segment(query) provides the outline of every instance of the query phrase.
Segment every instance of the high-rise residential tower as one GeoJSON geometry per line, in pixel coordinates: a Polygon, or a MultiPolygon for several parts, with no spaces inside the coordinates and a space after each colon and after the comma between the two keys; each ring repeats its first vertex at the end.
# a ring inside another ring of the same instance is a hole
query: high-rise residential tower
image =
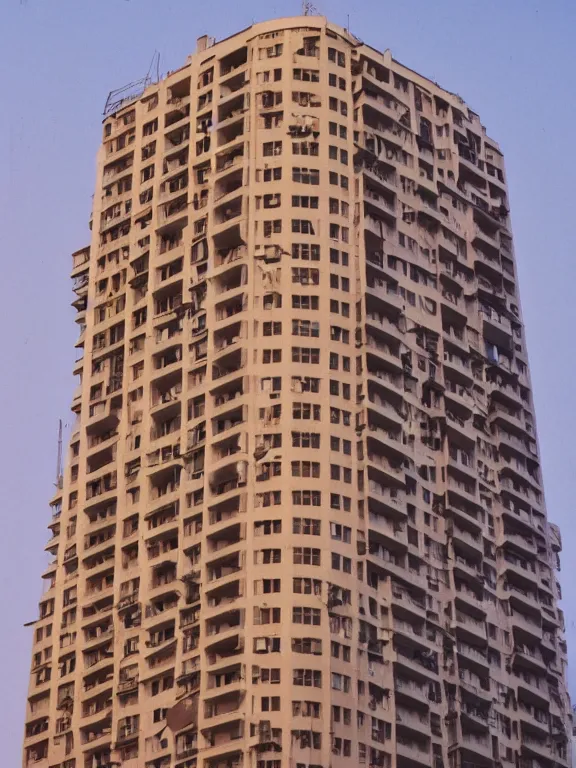
{"type": "Polygon", "coordinates": [[[257,24],[219,43],[203,37],[182,69],[111,95],[106,108],[94,199],[91,245],[72,256],[80,356],[74,371],[81,381],[71,407],[77,415],[63,476],[53,500],[46,587],[35,623],[23,764],[40,768],[380,768],[568,768],[571,713],[564,678],[566,651],[556,575],[561,538],[545,512],[502,154],[473,111],[459,98],[320,17],[304,16],[257,24]]]}

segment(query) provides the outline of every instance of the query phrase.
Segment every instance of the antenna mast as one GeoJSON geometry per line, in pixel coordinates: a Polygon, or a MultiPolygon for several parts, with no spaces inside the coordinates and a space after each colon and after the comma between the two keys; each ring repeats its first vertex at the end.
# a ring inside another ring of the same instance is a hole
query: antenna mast
{"type": "Polygon", "coordinates": [[[63,426],[61,418],[59,421],[58,442],[57,461],[56,484],[57,489],[62,487],[63,466],[62,468],[62,444],[63,426]]]}
{"type": "Polygon", "coordinates": [[[304,0],[303,0],[302,5],[302,14],[305,16],[318,15],[318,9],[312,4],[314,3],[304,0]]]}

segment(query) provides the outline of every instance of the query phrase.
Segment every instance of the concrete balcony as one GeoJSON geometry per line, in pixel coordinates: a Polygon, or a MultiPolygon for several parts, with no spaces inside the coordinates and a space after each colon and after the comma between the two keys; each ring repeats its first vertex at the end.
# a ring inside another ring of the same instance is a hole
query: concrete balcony
{"type": "Polygon", "coordinates": [[[397,505],[393,503],[390,494],[390,488],[396,488],[403,487],[405,482],[405,474],[402,468],[397,467],[391,464],[387,458],[376,453],[372,452],[367,455],[366,464],[369,470],[369,475],[379,479],[369,480],[367,491],[368,495],[374,495],[377,500],[384,504],[388,504],[394,509],[398,509],[397,505]]]}
{"type": "Polygon", "coordinates": [[[373,392],[368,393],[368,400],[366,404],[367,409],[372,410],[376,414],[384,419],[388,420],[397,430],[403,427],[405,420],[404,415],[401,409],[388,400],[373,392]]]}
{"type": "Polygon", "coordinates": [[[528,725],[530,731],[536,731],[541,733],[541,738],[545,739],[549,735],[550,729],[550,720],[548,712],[519,702],[517,711],[521,726],[528,725]]]}
{"type": "Polygon", "coordinates": [[[498,535],[497,540],[498,545],[501,546],[508,544],[512,546],[516,549],[524,553],[531,558],[536,556],[537,552],[537,545],[535,541],[532,537],[519,533],[503,532],[498,535]]]}
{"type": "Polygon", "coordinates": [[[519,433],[517,432],[526,433],[526,426],[521,415],[521,409],[513,410],[499,403],[494,403],[490,416],[491,421],[494,423],[501,423],[508,427],[512,428],[513,432],[519,433]]]}
{"type": "Polygon", "coordinates": [[[453,408],[465,419],[469,418],[473,412],[475,405],[474,398],[466,391],[464,387],[457,387],[451,388],[447,387],[444,392],[444,396],[448,406],[449,402],[453,403],[453,408]]]}
{"type": "Polygon", "coordinates": [[[480,315],[483,325],[483,333],[485,338],[497,345],[506,349],[510,349],[513,342],[513,335],[511,323],[509,319],[499,314],[491,308],[483,307],[480,315]]]}
{"type": "Polygon", "coordinates": [[[483,583],[483,576],[481,568],[477,562],[470,560],[458,555],[456,555],[454,559],[454,570],[460,572],[465,577],[471,578],[480,583],[483,583]]]}
{"type": "Polygon", "coordinates": [[[380,193],[373,188],[365,187],[364,194],[364,201],[367,206],[372,207],[373,210],[385,218],[388,218],[392,220],[396,218],[397,212],[395,201],[393,202],[386,196],[380,193]]]}
{"type": "Polygon", "coordinates": [[[549,700],[549,688],[544,676],[538,677],[531,674],[522,672],[514,675],[519,694],[521,693],[523,698],[541,709],[547,709],[549,700]]]}
{"type": "Polygon", "coordinates": [[[395,747],[396,749],[397,758],[408,760],[410,765],[418,764],[430,768],[431,762],[430,746],[414,740],[410,740],[397,736],[395,747]]]}
{"type": "Polygon", "coordinates": [[[476,250],[485,251],[489,254],[493,255],[494,259],[499,258],[500,250],[500,239],[497,228],[491,232],[482,228],[476,224],[473,231],[473,241],[477,246],[476,250]]]}
{"type": "Polygon", "coordinates": [[[393,600],[400,601],[404,610],[408,611],[418,620],[422,620],[426,618],[426,602],[424,596],[420,597],[397,583],[391,582],[390,596],[393,600]]]}
{"type": "MultiPolygon", "coordinates": [[[[512,627],[521,631],[526,635],[528,635],[533,642],[540,642],[542,638],[542,629],[541,622],[532,617],[513,609],[511,620],[512,627]]],[[[538,610],[538,603],[536,598],[533,603],[532,608],[538,610]]]]}
{"type": "Polygon", "coordinates": [[[367,311],[365,315],[365,322],[367,330],[373,329],[378,332],[386,336],[393,342],[398,343],[404,335],[404,334],[397,324],[391,320],[386,315],[371,311],[367,311]]]}
{"type": "Polygon", "coordinates": [[[513,580],[517,579],[521,582],[526,584],[528,590],[537,588],[539,581],[539,577],[537,572],[535,563],[508,555],[505,549],[505,555],[499,560],[499,567],[500,573],[508,573],[513,580]]]}
{"type": "Polygon", "coordinates": [[[461,603],[471,607],[478,612],[485,614],[487,609],[487,608],[483,600],[478,599],[473,591],[462,587],[456,591],[455,597],[457,601],[461,601],[461,603]]]}
{"type": "Polygon", "coordinates": [[[383,310],[391,310],[397,314],[402,311],[405,303],[403,298],[398,291],[396,285],[390,282],[384,280],[373,278],[366,287],[366,294],[375,302],[382,305],[383,310]]]}
{"type": "Polygon", "coordinates": [[[384,516],[369,512],[368,529],[375,532],[386,541],[388,539],[388,545],[407,547],[407,535],[405,523],[392,523],[384,516]]]}
{"type": "Polygon", "coordinates": [[[480,621],[470,616],[459,611],[456,611],[455,627],[457,635],[465,636],[471,636],[476,642],[479,640],[486,642],[486,625],[484,621],[480,621]]]}
{"type": "Polygon", "coordinates": [[[492,703],[492,690],[489,678],[482,679],[467,670],[459,669],[459,684],[462,690],[472,694],[490,704],[492,703]]]}
{"type": "Polygon", "coordinates": [[[479,756],[485,760],[492,761],[492,749],[490,737],[488,735],[484,736],[468,733],[462,733],[461,747],[467,752],[477,756],[479,756]]]}
{"type": "MultiPolygon", "coordinates": [[[[399,375],[403,372],[403,364],[400,358],[399,352],[390,345],[378,341],[369,335],[366,341],[367,354],[373,356],[383,363],[388,370],[399,375]]],[[[374,365],[379,366],[376,360],[374,365]]]]}
{"type": "Polygon", "coordinates": [[[531,471],[519,461],[513,458],[508,462],[501,452],[500,457],[502,462],[505,463],[500,472],[500,476],[501,480],[509,476],[514,484],[515,480],[519,484],[523,483],[533,487],[539,489],[541,483],[537,473],[531,471]]]}
{"type": "Polygon", "coordinates": [[[427,708],[429,704],[428,691],[428,685],[424,684],[420,684],[414,681],[395,674],[394,683],[394,687],[397,700],[399,699],[416,702],[420,705],[425,704],[427,708]]]}
{"type": "Polygon", "coordinates": [[[429,717],[428,713],[424,714],[418,710],[407,709],[402,707],[396,706],[396,726],[397,730],[409,729],[421,733],[428,733],[430,726],[429,717]]]}
{"type": "Polygon", "coordinates": [[[481,666],[483,669],[482,671],[485,676],[489,674],[490,663],[486,653],[473,646],[470,645],[464,642],[458,641],[457,646],[457,653],[463,658],[476,664],[481,666]]]}
{"type": "Polygon", "coordinates": [[[449,475],[448,478],[448,487],[450,492],[464,500],[464,502],[478,507],[479,500],[476,487],[470,483],[464,483],[449,475]]]}
{"type": "Polygon", "coordinates": [[[467,355],[469,351],[469,344],[467,336],[464,329],[458,328],[454,326],[448,326],[443,329],[443,335],[444,341],[458,348],[462,352],[467,355]]]}
{"type": "Polygon", "coordinates": [[[398,398],[404,396],[403,382],[402,377],[397,374],[393,374],[381,369],[376,366],[372,366],[372,368],[368,368],[367,373],[368,380],[373,384],[379,388],[390,392],[398,398]]]}
{"type": "Polygon", "coordinates": [[[543,768],[550,765],[551,759],[555,768],[558,763],[557,758],[554,754],[551,742],[548,738],[538,739],[525,733],[522,738],[522,751],[523,755],[536,756],[537,763],[532,757],[532,764],[533,768],[543,768]],[[538,760],[543,758],[542,762],[538,760]]]}
{"type": "Polygon", "coordinates": [[[473,556],[481,555],[482,557],[484,551],[483,546],[483,540],[481,534],[475,534],[463,529],[457,525],[453,525],[452,532],[453,539],[463,545],[464,549],[470,551],[473,556]]]}
{"type": "Polygon", "coordinates": [[[445,351],[444,354],[444,364],[445,374],[449,375],[452,372],[456,373],[459,378],[464,377],[466,378],[466,384],[469,388],[473,385],[474,381],[470,365],[467,359],[462,358],[456,354],[445,351]]]}

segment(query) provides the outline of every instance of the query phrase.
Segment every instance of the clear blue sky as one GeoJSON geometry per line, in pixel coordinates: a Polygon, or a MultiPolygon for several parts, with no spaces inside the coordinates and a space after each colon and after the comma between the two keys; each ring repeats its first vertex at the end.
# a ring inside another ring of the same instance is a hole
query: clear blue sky
{"type": "MultiPolygon", "coordinates": [[[[300,0],[0,0],[0,231],[3,343],[0,409],[3,437],[0,447],[3,472],[1,512],[0,603],[3,618],[0,639],[0,725],[2,766],[19,766],[25,700],[30,664],[31,630],[21,626],[36,617],[41,588],[40,574],[47,560],[43,554],[56,461],[58,417],[70,422],[69,405],[73,388],[72,367],[76,334],[71,305],[70,253],[89,242],[88,222],[94,178],[94,160],[101,133],[100,117],[108,91],[145,75],[155,50],[161,51],[161,72],[180,67],[202,33],[222,38],[258,20],[299,13],[300,0]]],[[[516,247],[535,394],[549,516],[562,526],[564,545],[562,581],[569,642],[576,659],[576,590],[571,559],[576,551],[572,488],[576,465],[575,355],[576,301],[574,293],[576,242],[575,54],[576,4],[573,0],[371,0],[356,3],[339,0],[318,0],[319,11],[346,27],[349,12],[351,32],[377,48],[390,48],[397,59],[461,95],[477,112],[506,155],[516,247]]]]}

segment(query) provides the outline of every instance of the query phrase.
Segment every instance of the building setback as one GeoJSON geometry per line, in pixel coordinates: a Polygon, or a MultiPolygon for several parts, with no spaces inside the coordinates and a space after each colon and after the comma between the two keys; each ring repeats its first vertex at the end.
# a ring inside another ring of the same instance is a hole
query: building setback
{"type": "Polygon", "coordinates": [[[219,43],[203,37],[183,68],[156,82],[111,96],[106,110],[93,207],[91,245],[72,256],[80,357],[73,372],[81,379],[71,407],[77,415],[63,477],[52,501],[50,555],[34,636],[23,763],[38,768],[345,768],[557,768],[569,766],[570,708],[565,682],[566,648],[556,575],[561,536],[546,517],[512,240],[503,156],[474,113],[457,97],[320,17],[305,16],[259,23],[219,43]]]}

